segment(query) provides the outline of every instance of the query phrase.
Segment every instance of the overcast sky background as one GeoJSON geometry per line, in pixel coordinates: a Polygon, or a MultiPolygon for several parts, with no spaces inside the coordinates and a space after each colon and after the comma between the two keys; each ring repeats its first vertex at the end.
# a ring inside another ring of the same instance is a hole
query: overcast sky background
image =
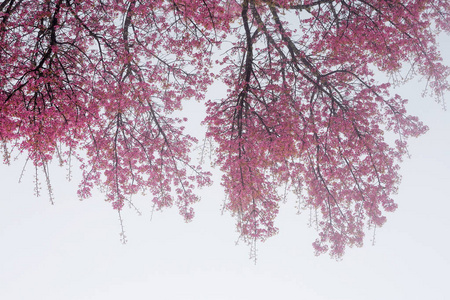
{"type": "MultiPolygon", "coordinates": [[[[128,242],[125,246],[120,241],[120,224],[117,214],[98,192],[90,199],[80,202],[76,195],[77,179],[67,183],[65,169],[53,165],[51,172],[55,196],[55,205],[50,205],[45,190],[39,199],[33,195],[33,168],[27,168],[22,184],[18,183],[22,167],[21,159],[10,166],[0,165],[0,299],[10,300],[21,299],[109,299],[306,299],[310,300],[327,299],[396,299],[449,299],[448,285],[450,265],[449,242],[450,216],[450,113],[428,97],[423,100],[421,93],[425,83],[414,81],[398,90],[401,95],[410,99],[409,112],[420,117],[430,128],[427,134],[411,141],[409,150],[412,157],[403,162],[401,172],[403,179],[399,193],[395,198],[400,207],[396,212],[388,215],[388,222],[376,232],[376,246],[371,245],[372,234],[368,234],[364,247],[348,250],[342,261],[335,261],[327,255],[315,257],[311,245],[316,237],[315,229],[307,227],[308,213],[296,214],[295,199],[291,198],[282,207],[277,223],[281,233],[258,246],[258,258],[256,266],[249,258],[249,248],[243,243],[235,244],[238,236],[233,218],[220,212],[224,194],[219,184],[220,175],[217,171],[215,184],[200,191],[202,201],[195,206],[196,216],[191,224],[184,223],[176,208],[154,213],[151,221],[151,206],[145,199],[135,199],[142,212],[142,217],[130,209],[125,209],[123,216],[128,242]]],[[[200,123],[199,105],[192,102],[185,105],[192,122],[200,123]]],[[[450,65],[450,37],[445,35],[441,40],[441,49],[450,65]]],[[[215,89],[212,98],[220,98],[219,90],[215,89]]],[[[445,98],[450,104],[450,94],[445,98]]],[[[191,127],[200,132],[199,127],[191,127]]]]}

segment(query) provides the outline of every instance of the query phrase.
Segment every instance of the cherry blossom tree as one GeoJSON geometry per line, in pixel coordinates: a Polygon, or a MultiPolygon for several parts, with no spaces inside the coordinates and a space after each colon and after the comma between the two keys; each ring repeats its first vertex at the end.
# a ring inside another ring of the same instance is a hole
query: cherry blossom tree
{"type": "Polygon", "coordinates": [[[225,208],[235,216],[240,236],[250,244],[276,234],[275,218],[286,190],[298,196],[300,208],[310,210],[319,233],[313,245],[317,254],[327,252],[336,257],[342,256],[347,246],[361,246],[367,227],[384,225],[386,212],[394,211],[397,206],[392,198],[399,185],[399,163],[406,153],[407,138],[422,135],[428,129],[417,118],[407,114],[405,107],[407,100],[398,95],[390,95],[390,88],[415,76],[423,76],[428,84],[427,90],[440,102],[449,85],[446,79],[450,69],[442,65],[436,42],[438,33],[450,31],[450,3],[446,0],[237,0],[1,0],[0,8],[0,135],[3,145],[4,162],[9,164],[12,151],[24,153],[37,169],[42,169],[52,199],[48,163],[56,158],[62,165],[71,165],[74,158],[81,162],[82,178],[78,193],[81,198],[89,197],[94,186],[101,187],[114,208],[120,212],[131,195],[145,191],[153,195],[151,200],[158,210],[175,203],[186,220],[191,220],[194,214],[192,204],[198,200],[194,189],[211,183],[210,175],[190,160],[190,151],[196,139],[183,133],[185,119],[174,117],[173,111],[182,109],[182,101],[189,99],[204,100],[207,88],[218,78],[228,86],[228,92],[219,100],[207,100],[207,136],[215,145],[215,162],[223,173],[222,183],[227,197],[225,208]],[[390,78],[385,82],[376,82],[374,72],[382,72],[390,78]],[[387,143],[385,132],[392,132],[397,137],[395,143],[387,143]],[[220,53],[219,61],[212,57],[220,53]]]}

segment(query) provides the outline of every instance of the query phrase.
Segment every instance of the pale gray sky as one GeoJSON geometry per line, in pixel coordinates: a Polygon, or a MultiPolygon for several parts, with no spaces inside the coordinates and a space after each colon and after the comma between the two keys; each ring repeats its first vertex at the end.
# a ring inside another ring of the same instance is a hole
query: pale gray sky
{"type": "MultiPolygon", "coordinates": [[[[150,206],[143,200],[136,200],[143,213],[140,217],[128,208],[123,214],[128,241],[126,245],[121,244],[119,238],[120,227],[117,214],[98,192],[92,199],[79,202],[76,196],[76,180],[69,184],[63,179],[66,171],[55,166],[52,170],[52,179],[55,191],[55,205],[50,205],[44,192],[40,199],[33,196],[33,170],[29,168],[21,184],[17,183],[21,170],[21,164],[0,167],[1,186],[0,207],[0,299],[14,300],[23,299],[69,300],[106,299],[196,299],[309,299],[382,300],[448,299],[448,284],[450,265],[449,247],[450,209],[450,115],[431,99],[421,99],[420,94],[424,83],[412,82],[397,92],[410,99],[410,113],[418,115],[431,129],[426,135],[410,142],[411,159],[406,159],[402,165],[403,181],[396,199],[400,208],[393,214],[389,214],[387,224],[376,232],[376,245],[372,247],[369,235],[363,248],[349,250],[342,261],[337,262],[327,256],[315,257],[311,244],[316,236],[314,230],[307,227],[308,214],[296,215],[294,198],[282,206],[278,222],[280,233],[259,246],[257,265],[248,259],[249,249],[243,244],[235,245],[237,236],[233,219],[228,215],[221,215],[220,208],[224,195],[217,179],[214,185],[201,191],[202,201],[195,206],[196,216],[192,223],[185,224],[175,208],[154,214],[150,222],[150,206]]],[[[446,62],[450,64],[450,38],[446,35],[442,40],[442,52],[446,52],[446,62]]]]}

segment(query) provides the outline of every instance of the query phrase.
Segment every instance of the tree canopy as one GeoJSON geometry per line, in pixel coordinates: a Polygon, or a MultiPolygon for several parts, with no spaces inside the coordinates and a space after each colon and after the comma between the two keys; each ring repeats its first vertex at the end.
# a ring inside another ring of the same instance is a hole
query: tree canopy
{"type": "Polygon", "coordinates": [[[4,162],[8,164],[13,150],[25,153],[35,166],[43,170],[51,193],[48,163],[54,159],[69,166],[74,158],[81,162],[82,179],[78,193],[81,198],[89,197],[94,186],[102,187],[113,208],[120,211],[131,195],[144,191],[152,195],[151,200],[158,210],[176,204],[186,220],[194,218],[192,204],[198,200],[194,189],[210,184],[210,174],[191,161],[190,152],[196,139],[183,133],[185,118],[173,117],[173,111],[182,109],[182,101],[187,99],[206,100],[207,116],[203,123],[207,126],[207,137],[215,143],[214,160],[223,173],[222,182],[227,197],[225,208],[236,216],[238,230],[242,238],[250,243],[268,238],[278,232],[274,222],[285,191],[290,190],[299,197],[299,207],[312,210],[319,233],[313,245],[317,254],[329,251],[332,256],[341,257],[347,246],[362,246],[366,226],[381,226],[386,221],[385,212],[394,211],[397,206],[392,197],[397,190],[400,178],[398,165],[406,153],[407,139],[424,133],[428,128],[405,110],[407,101],[398,95],[391,95],[391,86],[418,76],[425,78],[430,93],[440,102],[449,87],[447,80],[449,69],[442,64],[436,41],[439,32],[450,32],[450,2],[446,0],[190,0],[1,0],[0,6],[0,138],[3,143],[4,162]],[[218,100],[205,99],[205,91],[216,80],[223,80],[229,91],[218,100]],[[385,82],[377,82],[374,72],[382,72],[390,78],[385,82]],[[397,138],[395,143],[387,143],[385,132],[393,132],[397,138]]]}

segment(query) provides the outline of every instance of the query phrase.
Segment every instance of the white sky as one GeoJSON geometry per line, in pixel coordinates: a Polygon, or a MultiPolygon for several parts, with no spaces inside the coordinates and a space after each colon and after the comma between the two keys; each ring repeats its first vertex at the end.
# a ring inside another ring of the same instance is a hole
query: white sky
{"type": "MultiPolygon", "coordinates": [[[[328,255],[314,256],[311,244],[317,233],[307,226],[308,214],[295,215],[295,200],[291,199],[282,207],[277,222],[281,233],[258,246],[258,264],[248,259],[249,249],[242,243],[235,245],[237,236],[233,219],[227,214],[222,216],[220,210],[224,195],[217,176],[214,186],[200,190],[202,201],[195,206],[196,216],[193,222],[185,224],[175,208],[155,213],[150,222],[150,205],[142,199],[136,200],[144,215],[140,216],[127,208],[122,215],[129,243],[122,245],[119,238],[120,227],[117,214],[98,192],[93,198],[80,202],[76,196],[76,180],[70,183],[64,180],[65,170],[55,166],[51,169],[56,201],[54,206],[50,205],[44,189],[40,199],[33,195],[33,168],[28,168],[22,184],[17,184],[22,169],[20,163],[0,167],[1,188],[0,205],[0,299],[68,299],[187,299],[306,299],[310,300],[325,299],[394,299],[448,299],[448,288],[450,261],[449,246],[450,212],[450,115],[431,99],[423,99],[419,96],[425,83],[412,82],[397,92],[410,99],[410,113],[419,116],[431,129],[426,135],[410,142],[411,159],[406,159],[402,165],[403,180],[396,198],[399,208],[395,213],[389,214],[387,224],[376,232],[376,245],[372,246],[370,233],[363,248],[349,249],[341,262],[330,259],[328,255]]],[[[441,43],[442,52],[447,52],[446,61],[450,65],[450,37],[444,36],[441,43]]],[[[196,103],[187,105],[187,109],[195,110],[196,103]]],[[[450,104],[450,94],[446,98],[450,104]]]]}

